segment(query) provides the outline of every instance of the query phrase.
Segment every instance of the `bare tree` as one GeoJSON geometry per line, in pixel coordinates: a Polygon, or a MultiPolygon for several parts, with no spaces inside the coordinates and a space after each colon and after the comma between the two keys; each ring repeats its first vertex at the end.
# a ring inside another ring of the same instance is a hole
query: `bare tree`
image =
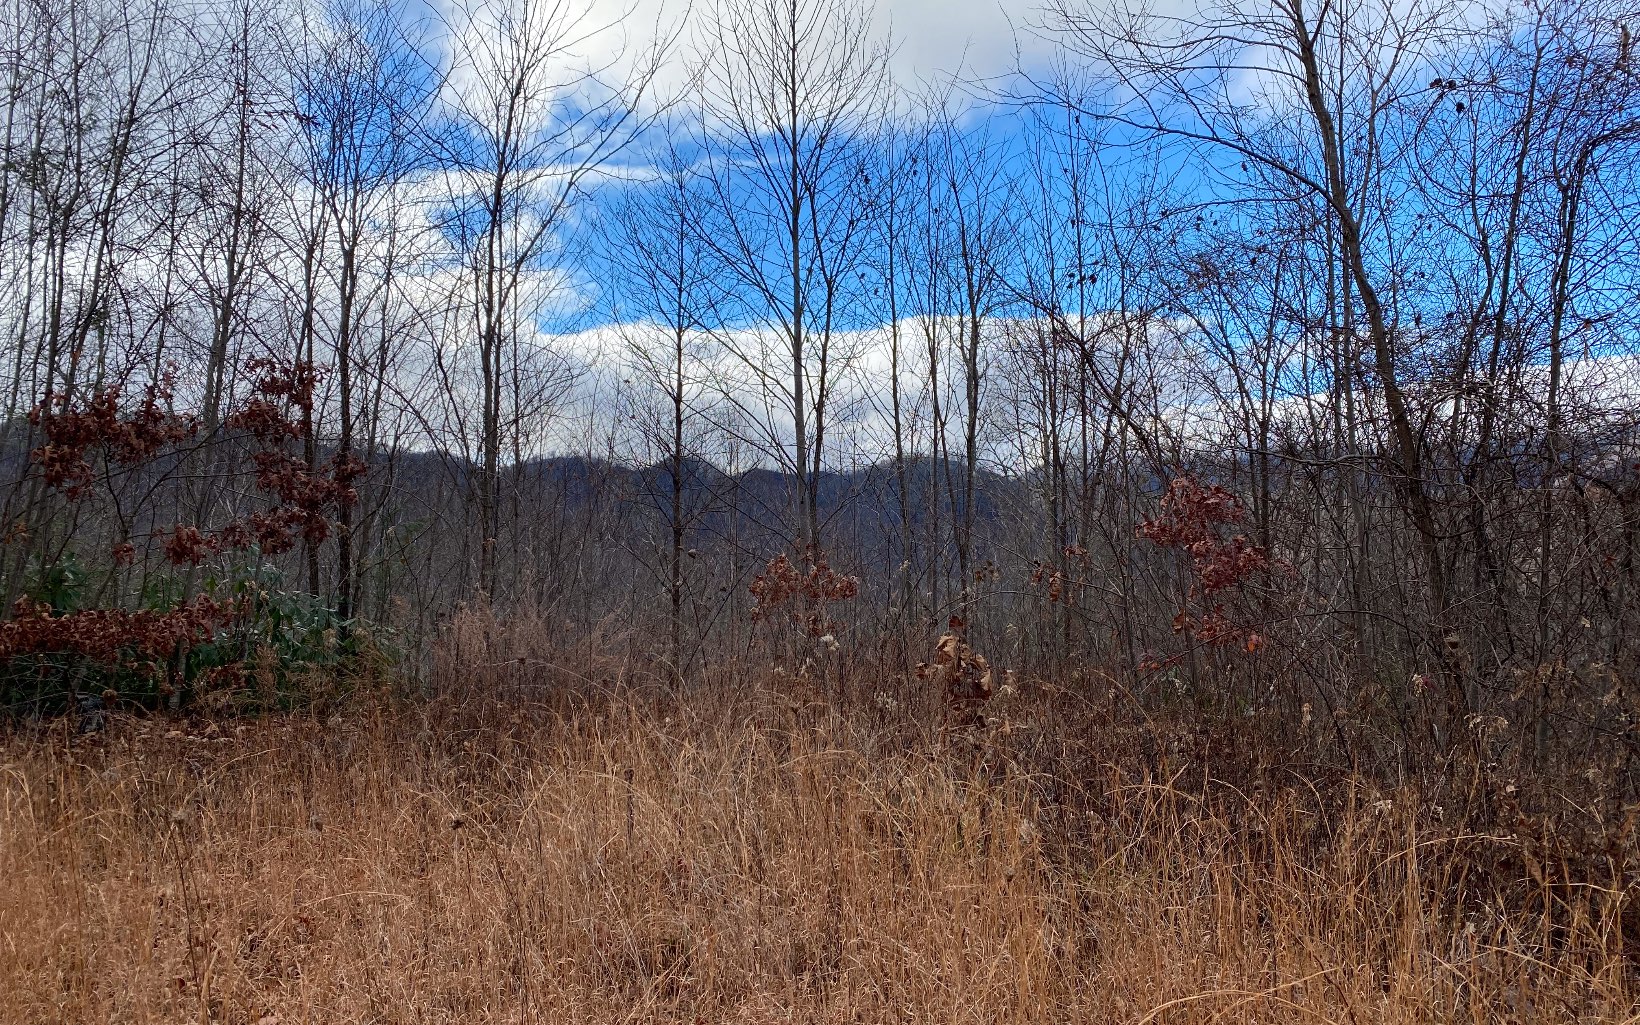
{"type": "Polygon", "coordinates": [[[710,11],[698,57],[699,135],[713,204],[709,231],[702,232],[715,266],[732,282],[737,309],[726,311],[747,340],[733,349],[761,388],[778,399],[778,413],[790,419],[790,447],[773,436],[769,454],[794,477],[795,540],[806,550],[820,545],[819,477],[825,458],[829,410],[841,367],[853,354],[839,351],[843,331],[860,300],[859,280],[874,185],[867,139],[883,115],[887,84],[887,48],[871,39],[868,11],[853,0],[722,0],[710,11]],[[783,369],[755,344],[765,327],[779,335],[783,369]]]}
{"type": "MultiPolygon", "coordinates": [[[[361,337],[384,308],[387,292],[394,288],[391,260],[399,219],[393,214],[409,176],[420,168],[419,143],[431,100],[429,83],[438,83],[414,39],[406,37],[392,7],[372,0],[340,0],[322,13],[323,25],[308,25],[288,71],[295,91],[293,102],[302,129],[297,178],[309,193],[302,257],[304,292],[300,347],[309,361],[334,371],[336,423],[332,467],[350,480],[364,470],[358,457],[359,423],[371,385],[359,376],[387,370],[364,355],[361,337]],[[325,360],[316,359],[315,340],[322,333],[330,350],[325,360]],[[313,295],[315,284],[326,290],[323,298],[313,295]]],[[[337,529],[335,592],[338,614],[344,622],[354,616],[360,552],[354,534],[353,505],[343,505],[337,529]]],[[[318,469],[316,425],[309,424],[305,441],[309,469],[318,469]]],[[[310,570],[318,557],[309,542],[310,570]]]]}
{"type": "Polygon", "coordinates": [[[627,351],[626,364],[645,390],[658,394],[662,407],[652,419],[644,409],[638,414],[646,440],[658,448],[664,461],[666,546],[662,574],[668,606],[668,655],[675,680],[685,679],[696,652],[684,650],[685,605],[689,595],[690,529],[701,513],[699,496],[716,486],[708,471],[702,425],[710,422],[713,402],[708,333],[720,296],[702,254],[696,221],[702,185],[695,168],[676,148],[667,151],[655,179],[630,186],[612,212],[609,239],[614,272],[627,281],[619,307],[627,351]]]}
{"type": "Polygon", "coordinates": [[[457,301],[465,322],[451,327],[474,338],[477,359],[476,490],[480,539],[478,587],[488,594],[496,588],[496,546],[501,533],[501,462],[510,447],[516,464],[527,401],[520,393],[541,383],[524,379],[540,319],[561,283],[553,274],[563,254],[570,213],[591,179],[655,117],[651,88],[667,39],[638,55],[622,82],[609,81],[620,59],[590,57],[584,49],[612,28],[597,23],[589,7],[570,0],[525,0],[520,4],[472,0],[447,21],[452,58],[443,100],[445,122],[437,150],[448,188],[443,225],[458,254],[462,276],[457,301]]]}
{"type": "MultiPolygon", "coordinates": [[[[1159,19],[1129,9],[1109,19],[1094,17],[1062,0],[1054,8],[1054,22],[1071,45],[1108,68],[1114,80],[1111,103],[1091,111],[1143,139],[1167,138],[1234,176],[1237,161],[1279,180],[1325,208],[1329,257],[1340,269],[1337,336],[1352,346],[1359,335],[1365,342],[1372,385],[1382,398],[1392,479],[1408,521],[1416,530],[1427,595],[1427,636],[1437,653],[1450,630],[1453,610],[1445,558],[1417,412],[1403,384],[1405,329],[1384,255],[1394,249],[1393,223],[1382,215],[1382,189],[1398,158],[1397,131],[1405,128],[1395,99],[1421,86],[1423,68],[1439,55],[1458,23],[1455,10],[1444,4],[1325,4],[1313,9],[1300,0],[1260,8],[1231,1],[1207,5],[1186,19],[1159,19]],[[1242,99],[1251,88],[1258,103],[1242,99]]],[[[1461,719],[1470,705],[1457,661],[1443,659],[1452,722],[1461,719]]],[[[1352,368],[1334,384],[1343,396],[1352,388],[1352,368]]]]}

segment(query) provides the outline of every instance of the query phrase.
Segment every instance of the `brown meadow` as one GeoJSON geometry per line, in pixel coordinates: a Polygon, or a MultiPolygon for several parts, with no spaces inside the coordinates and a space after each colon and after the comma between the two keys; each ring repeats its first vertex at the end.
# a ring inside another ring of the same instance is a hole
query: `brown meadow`
{"type": "Polygon", "coordinates": [[[1341,777],[1324,784],[1268,764],[1231,783],[1167,745],[1146,745],[1116,724],[1067,713],[1068,696],[1024,683],[982,727],[949,728],[910,682],[844,713],[786,677],[757,686],[726,678],[679,696],[624,687],[547,700],[356,701],[331,713],[246,720],[118,719],[93,737],[72,738],[64,723],[10,736],[0,769],[0,1019],[10,1022],[1172,1022],[1636,1022],[1632,881],[1623,874],[1574,878],[1534,854],[1529,836],[1443,826],[1426,801],[1341,777]]]}

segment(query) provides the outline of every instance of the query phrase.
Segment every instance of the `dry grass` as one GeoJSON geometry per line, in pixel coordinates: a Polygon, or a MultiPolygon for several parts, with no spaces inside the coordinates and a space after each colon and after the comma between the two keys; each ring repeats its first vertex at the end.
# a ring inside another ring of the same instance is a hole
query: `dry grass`
{"type": "Polygon", "coordinates": [[[1533,896],[1529,858],[1519,880],[1482,878],[1475,853],[1520,843],[1509,835],[1475,837],[1421,823],[1415,802],[1336,782],[1329,793],[1203,786],[1087,751],[1077,740],[1087,723],[953,736],[881,703],[847,717],[766,689],[715,690],[684,701],[609,697],[550,708],[442,703],[226,725],[124,720],[90,742],[69,744],[66,729],[9,738],[0,753],[0,1018],[7,1022],[1306,1022],[1636,1022],[1636,972],[1620,926],[1634,898],[1623,878],[1582,878],[1533,896]]]}

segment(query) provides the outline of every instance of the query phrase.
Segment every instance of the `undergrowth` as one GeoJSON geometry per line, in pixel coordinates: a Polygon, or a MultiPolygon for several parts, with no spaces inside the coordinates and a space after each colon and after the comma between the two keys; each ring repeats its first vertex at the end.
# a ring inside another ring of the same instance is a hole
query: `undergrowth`
{"type": "Polygon", "coordinates": [[[67,721],[13,728],[0,756],[0,1020],[20,1022],[1122,1022],[1635,1022],[1640,988],[1633,807],[1599,827],[1527,806],[1525,794],[1496,794],[1483,817],[1440,796],[1307,760],[1303,738],[1130,716],[1065,681],[1008,681],[978,716],[953,716],[931,683],[912,674],[852,680],[846,709],[824,678],[726,664],[685,690],[648,686],[617,658],[529,658],[467,644],[464,664],[443,652],[431,698],[358,698],[343,708],[249,719],[115,715],[101,732],[77,737],[67,721]]]}

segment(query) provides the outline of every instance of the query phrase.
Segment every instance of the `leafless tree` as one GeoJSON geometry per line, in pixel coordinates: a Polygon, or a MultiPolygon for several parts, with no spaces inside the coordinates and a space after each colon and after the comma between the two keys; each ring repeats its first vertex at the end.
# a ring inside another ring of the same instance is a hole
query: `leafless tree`
{"type": "Polygon", "coordinates": [[[560,270],[571,211],[589,183],[655,116],[654,80],[667,39],[636,55],[623,82],[609,82],[620,59],[589,56],[588,43],[609,32],[588,7],[571,0],[525,0],[520,4],[476,0],[458,8],[446,24],[452,57],[443,97],[444,123],[436,152],[447,188],[442,228],[455,246],[462,280],[456,287],[463,318],[450,329],[474,337],[477,358],[476,491],[479,533],[478,587],[488,594],[496,587],[496,546],[501,534],[501,462],[510,447],[517,463],[528,404],[526,388],[551,398],[554,386],[532,378],[563,373],[563,363],[540,351],[539,324],[550,303],[564,302],[560,270]]]}
{"type": "Polygon", "coordinates": [[[736,286],[731,292],[741,308],[726,311],[735,327],[751,329],[733,350],[761,387],[779,400],[778,416],[790,418],[790,447],[774,436],[769,452],[794,478],[795,537],[803,549],[820,545],[819,476],[825,460],[828,414],[841,367],[852,354],[838,351],[843,328],[857,311],[859,279],[873,192],[872,162],[865,144],[883,115],[887,85],[887,47],[871,38],[868,11],[853,0],[722,0],[708,13],[697,55],[699,136],[713,207],[706,233],[714,266],[736,286]],[[759,343],[764,326],[778,335],[785,368],[779,372],[759,343]]]}
{"type": "Polygon", "coordinates": [[[683,681],[695,656],[698,639],[686,654],[684,635],[685,607],[690,595],[690,564],[699,556],[689,546],[690,529],[701,513],[699,497],[717,487],[706,468],[709,451],[702,430],[711,421],[714,403],[709,331],[721,298],[704,259],[697,229],[698,206],[705,200],[696,168],[675,148],[665,153],[655,180],[630,187],[610,215],[609,248],[620,273],[633,283],[623,293],[619,313],[627,350],[625,362],[645,392],[657,394],[663,407],[653,419],[640,403],[643,437],[659,449],[665,469],[666,555],[661,573],[668,606],[668,657],[676,680],[683,681]]]}

